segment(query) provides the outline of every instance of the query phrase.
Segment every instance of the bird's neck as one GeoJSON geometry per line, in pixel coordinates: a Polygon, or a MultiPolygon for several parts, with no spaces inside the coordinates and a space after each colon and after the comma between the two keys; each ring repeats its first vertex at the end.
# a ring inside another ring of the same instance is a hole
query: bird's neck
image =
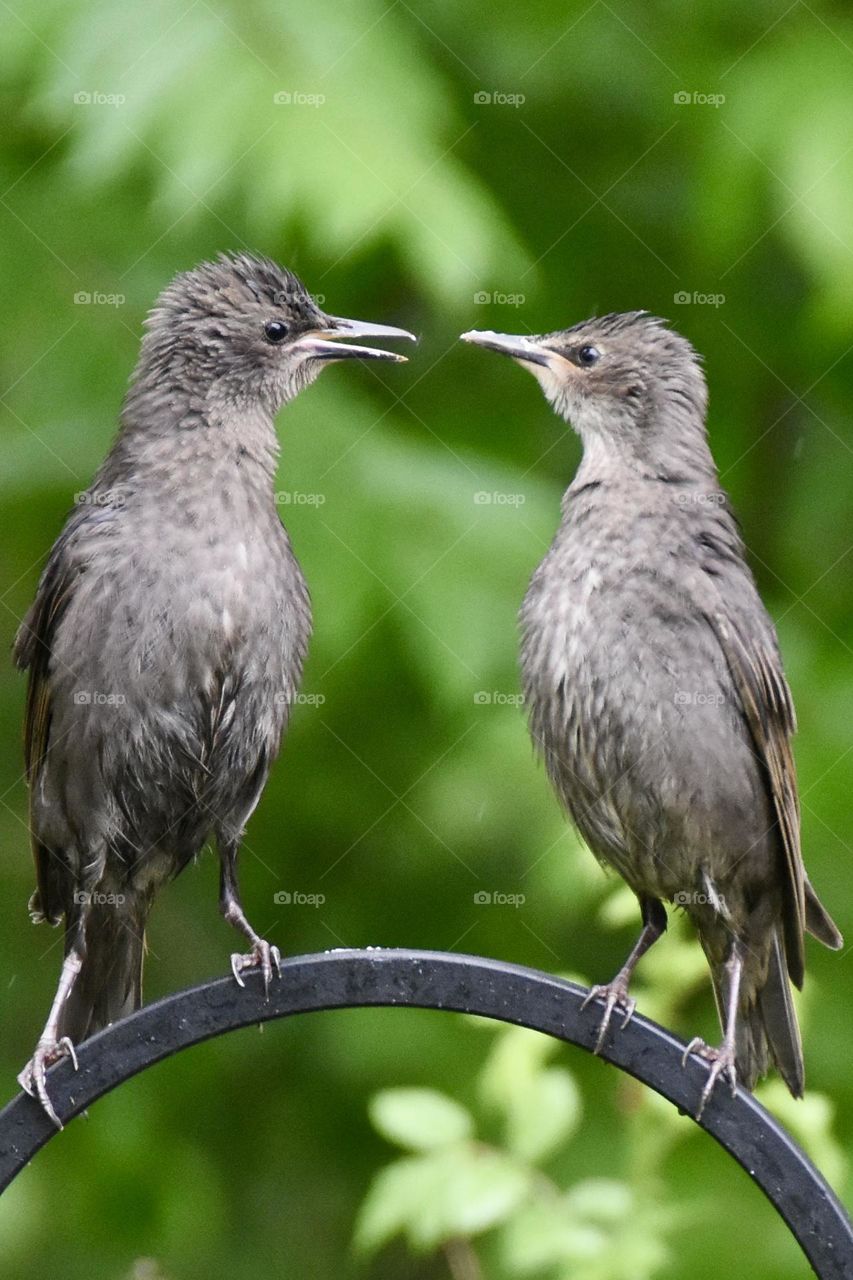
{"type": "Polygon", "coordinates": [[[190,483],[201,488],[232,469],[252,487],[272,492],[280,448],[272,415],[256,403],[239,403],[209,394],[205,396],[176,387],[159,385],[148,388],[133,387],[124,402],[119,434],[102,469],[102,477],[113,483],[143,479],[147,485],[190,483]]]}
{"type": "Polygon", "coordinates": [[[718,484],[717,469],[704,435],[697,432],[677,434],[670,438],[651,433],[645,438],[626,438],[616,434],[609,435],[598,431],[582,434],[583,454],[572,487],[600,484],[618,487],[660,481],[703,488],[718,484]]]}

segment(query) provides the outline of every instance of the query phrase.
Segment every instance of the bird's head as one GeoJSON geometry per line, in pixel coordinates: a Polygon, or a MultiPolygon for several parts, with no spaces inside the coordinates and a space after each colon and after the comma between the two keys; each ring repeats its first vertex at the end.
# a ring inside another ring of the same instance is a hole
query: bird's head
{"type": "Polygon", "coordinates": [[[294,274],[268,259],[246,253],[226,255],[177,276],[162,293],[148,318],[136,383],[150,376],[161,385],[238,407],[255,407],[273,414],[315,378],[327,363],[348,359],[367,359],[400,362],[406,357],[390,351],[340,341],[352,338],[414,338],[406,330],[327,315],[294,274]]]}
{"type": "Polygon", "coordinates": [[[707,396],[706,385],[698,355],[687,340],[667,327],[666,322],[645,312],[627,312],[590,319],[566,329],[539,336],[510,335],[474,330],[462,335],[463,340],[508,355],[533,373],[556,412],[573,425],[585,445],[642,458],[657,456],[661,446],[677,434],[681,421],[689,432],[694,426],[703,440],[707,396]]]}

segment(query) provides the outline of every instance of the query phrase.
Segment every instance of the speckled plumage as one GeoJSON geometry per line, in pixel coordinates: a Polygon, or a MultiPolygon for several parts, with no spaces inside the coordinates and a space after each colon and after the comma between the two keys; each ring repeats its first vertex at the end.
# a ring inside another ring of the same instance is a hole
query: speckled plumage
{"type": "Polygon", "coordinates": [[[521,611],[523,686],[532,735],[559,797],[593,853],[623,876],[640,900],[646,929],[643,944],[613,985],[604,1026],[614,1003],[631,1012],[626,981],[640,954],[666,926],[662,900],[682,905],[693,920],[711,968],[724,1029],[735,1036],[737,1073],[750,1087],[773,1058],[794,1094],[803,1092],[802,1055],[787,979],[802,985],[806,927],[832,947],[841,940],[805,877],[800,852],[796,783],[789,742],[796,722],[772,623],[758,595],[734,516],[720,485],[705,435],[706,389],[699,361],[689,342],[646,313],[626,313],[591,321],[535,340],[474,333],[468,339],[510,354],[533,370],[557,412],[572,422],[584,442],[583,460],[563,499],[561,522],[549,551],[534,574],[521,611]],[[727,1026],[733,957],[738,958],[736,1028],[727,1026]]]}
{"type": "Polygon", "coordinates": [[[222,911],[250,940],[267,979],[275,951],[255,934],[242,912],[236,885],[236,849],[278,751],[301,675],[312,624],[308,590],[275,504],[274,482],[278,451],[273,415],[319,372],[324,360],[357,356],[400,359],[387,353],[325,342],[349,324],[323,314],[294,275],[268,260],[241,253],[177,276],[150,314],[137,368],[123,407],[119,435],[88,491],[81,495],[49,557],[33,606],[17,637],[16,660],[30,672],[26,743],[37,888],[31,906],[35,919],[66,920],[67,951],[78,951],[80,974],[71,974],[22,1084],[35,1089],[52,1115],[42,1076],[63,1037],[80,1038],[136,1007],[140,1000],[144,927],[152,898],[213,836],[222,855],[222,911]]]}

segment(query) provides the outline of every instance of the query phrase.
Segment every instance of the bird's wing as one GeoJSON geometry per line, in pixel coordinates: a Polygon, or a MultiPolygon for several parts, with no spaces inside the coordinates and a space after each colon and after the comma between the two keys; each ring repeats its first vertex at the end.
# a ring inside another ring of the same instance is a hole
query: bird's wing
{"type": "Polygon", "coordinates": [[[718,640],[732,676],[752,738],[755,755],[764,767],[784,853],[784,937],[790,978],[799,988],[804,974],[804,933],[806,925],[806,883],[800,843],[800,817],[795,765],[790,743],[797,725],[792,697],[784,673],[772,622],[765,611],[751,575],[742,558],[742,544],[733,522],[719,539],[703,537],[703,549],[713,556],[717,570],[720,558],[727,562],[726,593],[718,585],[717,572],[703,571],[693,580],[693,594],[718,640]]]}
{"type": "Polygon", "coordinates": [[[51,663],[56,630],[67,606],[80,571],[67,552],[75,523],[73,516],[53,548],[40,580],[36,598],[17,633],[13,653],[18,668],[30,672],[24,726],[24,750],[26,774],[30,789],[30,831],[37,878],[37,894],[32,906],[34,917],[44,916],[54,924],[59,918],[63,909],[59,898],[55,876],[57,858],[40,839],[33,818],[33,797],[47,755],[51,721],[51,663]]]}

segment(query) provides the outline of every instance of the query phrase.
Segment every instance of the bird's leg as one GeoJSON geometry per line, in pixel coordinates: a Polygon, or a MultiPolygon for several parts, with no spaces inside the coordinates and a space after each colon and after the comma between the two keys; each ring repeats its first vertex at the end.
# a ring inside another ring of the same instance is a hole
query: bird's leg
{"type": "Polygon", "coordinates": [[[220,909],[223,917],[250,941],[252,949],[248,955],[232,954],[231,965],[234,976],[239,985],[245,986],[241,974],[244,969],[260,967],[263,974],[265,990],[268,994],[273,968],[279,976],[281,956],[278,948],[271,945],[258,935],[249,922],[242,907],[237,881],[237,864],[239,841],[234,839],[220,841],[220,909]]]}
{"type": "Polygon", "coordinates": [[[660,900],[647,896],[639,896],[644,928],[621,969],[609,983],[592,987],[582,1004],[583,1009],[595,998],[604,999],[605,1006],[594,1050],[597,1055],[601,1050],[614,1008],[618,1007],[623,1012],[622,1029],[631,1020],[637,1002],[628,995],[628,988],[632,974],[640,959],[667,929],[666,911],[660,900]]]}
{"type": "Polygon", "coordinates": [[[67,923],[66,951],[56,992],[47,1020],[32,1057],[18,1076],[18,1081],[25,1092],[37,1099],[53,1123],[61,1130],[63,1126],[51,1103],[46,1084],[46,1069],[64,1056],[70,1057],[76,1071],[78,1066],[74,1045],[68,1036],[59,1036],[63,1006],[70,995],[82,967],[86,952],[85,929],[88,912],[88,893],[75,893],[74,915],[67,923]]]}
{"type": "Polygon", "coordinates": [[[686,1064],[688,1056],[693,1053],[710,1063],[708,1077],[701,1094],[696,1120],[700,1120],[707,1102],[720,1075],[728,1076],[733,1097],[736,1091],[737,1081],[735,1059],[736,1032],[739,995],[743,968],[743,958],[739,944],[735,939],[732,943],[725,965],[728,981],[723,1044],[719,1047],[708,1046],[700,1037],[694,1037],[686,1047],[682,1059],[682,1067],[686,1064]]]}

